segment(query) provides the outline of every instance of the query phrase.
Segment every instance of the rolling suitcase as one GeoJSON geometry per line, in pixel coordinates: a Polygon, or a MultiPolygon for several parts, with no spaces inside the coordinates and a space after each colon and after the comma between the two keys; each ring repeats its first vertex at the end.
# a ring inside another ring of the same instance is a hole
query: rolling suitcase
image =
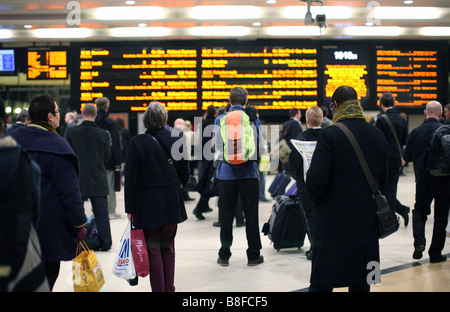
{"type": "Polygon", "coordinates": [[[300,205],[298,197],[291,197],[284,195],[277,196],[275,204],[273,206],[271,215],[267,223],[264,224],[262,232],[269,237],[273,244],[275,249],[279,250],[283,248],[289,248],[296,247],[300,249],[303,246],[306,232],[302,219],[299,205],[300,205]]]}
{"type": "Polygon", "coordinates": [[[290,182],[291,181],[291,177],[283,173],[278,173],[276,177],[274,179],[268,190],[272,197],[276,197],[276,196],[285,194],[285,191],[287,186],[290,182]]]}

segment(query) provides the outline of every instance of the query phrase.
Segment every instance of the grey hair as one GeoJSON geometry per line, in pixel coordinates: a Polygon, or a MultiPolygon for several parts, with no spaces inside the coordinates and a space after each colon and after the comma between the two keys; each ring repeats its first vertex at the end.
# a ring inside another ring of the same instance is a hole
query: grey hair
{"type": "Polygon", "coordinates": [[[144,125],[146,129],[151,130],[156,130],[164,127],[167,123],[168,117],[168,113],[162,104],[158,102],[151,102],[147,108],[146,112],[144,113],[143,120],[144,125]]]}
{"type": "Polygon", "coordinates": [[[94,117],[96,116],[97,112],[97,107],[93,104],[87,104],[83,106],[83,111],[82,111],[85,116],[94,117]]]}

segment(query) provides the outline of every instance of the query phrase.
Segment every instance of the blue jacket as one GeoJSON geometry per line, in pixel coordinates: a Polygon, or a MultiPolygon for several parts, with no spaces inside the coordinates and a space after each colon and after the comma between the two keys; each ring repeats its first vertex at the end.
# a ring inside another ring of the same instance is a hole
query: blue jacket
{"type": "MultiPolygon", "coordinates": [[[[221,161],[218,166],[216,175],[217,179],[222,180],[254,179],[259,179],[258,161],[254,160],[249,160],[243,164],[237,165],[231,165],[225,161],[221,161]]],[[[221,135],[220,126],[220,119],[224,117],[225,114],[218,116],[215,120],[215,143],[216,149],[220,154],[221,159],[223,159],[223,140],[221,135]]],[[[230,112],[236,110],[240,110],[244,111],[244,107],[241,105],[235,105],[230,107],[230,112]]],[[[257,130],[261,129],[260,128],[261,124],[258,118],[254,124],[257,130]]],[[[257,131],[257,143],[256,150],[259,150],[259,132],[257,131]]]]}
{"type": "Polygon", "coordinates": [[[79,165],[77,156],[64,138],[58,134],[48,131],[29,127],[20,127],[9,134],[28,152],[31,157],[39,166],[41,170],[41,213],[37,230],[42,250],[43,261],[69,261],[75,257],[76,245],[74,241],[77,227],[83,226],[87,220],[85,213],[79,185],[79,165]]]}

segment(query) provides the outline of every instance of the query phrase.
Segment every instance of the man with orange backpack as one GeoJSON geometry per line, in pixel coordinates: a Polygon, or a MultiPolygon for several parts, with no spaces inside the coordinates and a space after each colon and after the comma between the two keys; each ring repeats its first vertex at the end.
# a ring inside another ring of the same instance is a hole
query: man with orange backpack
{"type": "Polygon", "coordinates": [[[257,118],[249,116],[244,110],[248,100],[248,91],[240,87],[234,87],[230,92],[229,100],[232,105],[229,112],[225,115],[218,116],[215,121],[215,147],[221,161],[218,166],[216,176],[219,181],[219,192],[221,229],[220,234],[221,245],[217,262],[222,266],[228,266],[231,255],[230,248],[232,244],[232,227],[235,209],[239,195],[241,196],[246,223],[246,232],[248,245],[247,254],[249,267],[263,262],[263,256],[260,255],[261,245],[258,214],[259,194],[258,182],[259,174],[257,159],[257,151],[259,147],[258,129],[261,124],[257,118]]]}

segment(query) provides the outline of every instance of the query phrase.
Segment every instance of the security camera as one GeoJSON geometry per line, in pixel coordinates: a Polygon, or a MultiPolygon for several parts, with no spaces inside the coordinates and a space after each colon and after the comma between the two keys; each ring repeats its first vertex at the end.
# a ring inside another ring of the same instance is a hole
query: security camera
{"type": "MultiPolygon", "coordinates": [[[[324,14],[317,14],[316,17],[316,24],[321,28],[326,28],[328,24],[327,22],[326,15],[324,14]]],[[[306,19],[305,20],[306,22],[306,19]]]]}
{"type": "Polygon", "coordinates": [[[314,20],[312,16],[311,12],[307,12],[304,19],[304,24],[307,25],[312,25],[314,24],[314,20]]]}
{"type": "MultiPolygon", "coordinates": [[[[305,25],[314,25],[315,19],[312,17],[311,8],[312,3],[321,3],[319,4],[323,5],[323,2],[320,0],[299,0],[302,2],[306,2],[307,6],[307,11],[305,15],[304,22],[305,25]]],[[[321,23],[322,24],[318,24],[320,28],[321,27],[326,27],[326,19],[325,20],[325,24],[321,23]],[[321,25],[325,25],[325,26],[321,26],[321,25]]],[[[320,15],[317,15],[316,20],[317,18],[320,15]]],[[[322,16],[325,18],[325,15],[322,16]]]]}

